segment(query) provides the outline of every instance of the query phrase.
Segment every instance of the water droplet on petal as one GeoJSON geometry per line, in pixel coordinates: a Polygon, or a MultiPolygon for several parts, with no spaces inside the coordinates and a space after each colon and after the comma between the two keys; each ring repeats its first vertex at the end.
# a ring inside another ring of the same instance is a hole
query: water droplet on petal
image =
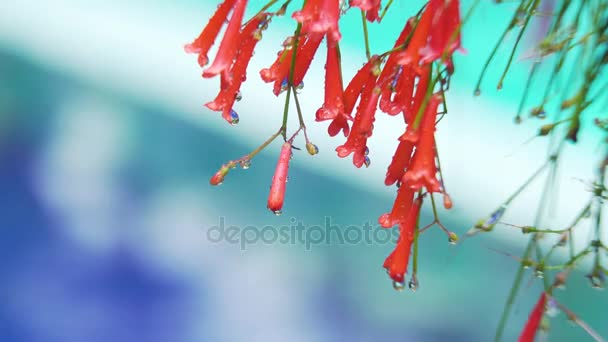
{"type": "Polygon", "coordinates": [[[274,215],[279,216],[282,214],[282,210],[274,210],[273,213],[274,215]]]}
{"type": "Polygon", "coordinates": [[[235,99],[237,102],[242,100],[242,95],[240,91],[236,91],[238,92],[235,95],[235,99]]]}
{"type": "Polygon", "coordinates": [[[230,123],[234,125],[239,123],[239,117],[236,111],[235,111],[231,109],[230,114],[231,118],[231,122],[230,123]]]}
{"type": "Polygon", "coordinates": [[[367,156],[365,156],[365,158],[364,163],[366,167],[369,167],[371,165],[371,161],[369,157],[367,156]]]}
{"type": "Polygon", "coordinates": [[[399,292],[403,291],[405,287],[405,283],[394,280],[392,284],[394,289],[399,292]]]}

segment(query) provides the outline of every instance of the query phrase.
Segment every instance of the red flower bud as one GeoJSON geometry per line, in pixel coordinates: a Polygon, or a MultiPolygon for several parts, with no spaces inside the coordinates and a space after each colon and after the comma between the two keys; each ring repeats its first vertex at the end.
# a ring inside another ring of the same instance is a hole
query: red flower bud
{"type": "Polygon", "coordinates": [[[279,158],[273,178],[268,199],[267,207],[278,216],[280,214],[283,206],[288,174],[289,163],[292,154],[290,142],[285,142],[282,147],[279,158]]]}
{"type": "Polygon", "coordinates": [[[231,166],[227,165],[223,165],[211,178],[210,180],[210,184],[215,186],[219,185],[223,182],[224,178],[229,171],[231,166]]]}
{"type": "Polygon", "coordinates": [[[443,204],[445,209],[451,209],[453,205],[453,203],[450,196],[446,193],[445,192],[443,199],[443,204]]]}

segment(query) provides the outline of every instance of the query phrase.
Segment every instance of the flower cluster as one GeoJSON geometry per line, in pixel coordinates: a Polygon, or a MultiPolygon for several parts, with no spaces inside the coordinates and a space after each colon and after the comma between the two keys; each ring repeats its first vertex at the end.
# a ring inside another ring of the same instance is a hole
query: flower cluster
{"type": "MultiPolygon", "coordinates": [[[[443,193],[446,209],[452,205],[439,174],[435,134],[439,108],[445,101],[444,91],[453,72],[452,55],[461,46],[459,0],[432,0],[415,16],[406,20],[392,50],[371,56],[344,88],[341,68],[339,20],[346,10],[340,0],[307,0],[301,9],[293,12],[292,18],[298,23],[294,35],[287,38],[273,63],[260,71],[262,81],[273,84],[273,94],[287,93],[283,124],[273,136],[252,153],[223,165],[209,182],[214,185],[220,184],[230,169],[240,164],[248,166],[252,158],[277,137],[282,136],[285,142],[282,148],[268,199],[268,208],[275,213],[280,213],[283,206],[288,167],[294,141],[299,132],[304,132],[308,153],[316,154],[318,150],[308,139],[296,92],[302,87],[304,78],[323,41],[326,45],[324,102],[315,114],[315,121],[329,121],[328,132],[331,137],[341,132],[347,140],[335,149],[339,158],[353,155],[353,163],[357,168],[370,165],[368,139],[372,136],[377,111],[393,116],[402,115],[404,123],[404,133],[398,138],[395,154],[388,168],[385,181],[386,185],[398,184],[399,188],[392,211],[380,217],[380,224],[386,228],[399,226],[400,236],[397,246],[383,264],[396,286],[402,287],[412,247],[421,231],[418,227],[419,215],[425,197],[432,197],[432,193],[443,193]],[[287,139],[286,118],[292,93],[297,105],[300,127],[287,139]]],[[[246,77],[247,67],[257,44],[273,16],[285,14],[289,0],[277,12],[268,12],[269,5],[243,24],[243,17],[247,4],[247,0],[224,0],[198,38],[186,47],[186,51],[199,54],[199,65],[206,68],[208,52],[226,22],[225,33],[213,63],[203,71],[203,77],[220,76],[220,92],[214,100],[206,104],[209,109],[222,112],[223,118],[233,124],[238,122],[238,116],[233,108],[235,101],[240,98],[239,88],[246,77]]],[[[350,0],[349,7],[360,9],[368,22],[380,22],[381,0],[350,0]]],[[[455,234],[446,230],[451,240],[456,240],[455,234]]],[[[435,216],[435,222],[445,229],[435,216]]]]}

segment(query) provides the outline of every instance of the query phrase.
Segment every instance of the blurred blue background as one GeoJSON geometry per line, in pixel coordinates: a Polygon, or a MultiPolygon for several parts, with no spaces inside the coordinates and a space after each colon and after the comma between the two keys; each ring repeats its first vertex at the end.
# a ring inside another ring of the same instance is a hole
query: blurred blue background
{"type": "MultiPolygon", "coordinates": [[[[270,64],[283,39],[294,27],[290,18],[273,21],[255,55],[240,103],[236,107],[242,122],[234,128],[201,105],[216,96],[218,80],[202,80],[195,56],[184,54],[183,45],[197,36],[215,7],[217,1],[19,0],[0,3],[0,254],[0,341],[374,341],[491,341],[518,262],[487,247],[519,255],[524,240],[519,233],[506,229],[452,246],[437,228],[424,234],[420,247],[419,291],[395,292],[381,265],[392,249],[392,243],[316,244],[307,249],[302,242],[246,245],[210,241],[208,229],[221,223],[238,226],[324,225],[327,218],[341,229],[371,223],[375,231],[377,217],[390,209],[396,189],[383,187],[383,176],[402,128],[386,116],[378,120],[371,144],[372,167],[356,170],[349,159],[339,160],[333,151],[344,139],[326,137],[326,123],[313,123],[313,112],[321,105],[324,53],[313,63],[300,97],[309,123],[309,135],[322,151],[315,157],[296,152],[291,169],[284,214],[277,218],[264,208],[280,144],[274,144],[255,158],[249,171],[233,170],[221,187],[209,187],[208,179],[222,163],[247,153],[273,133],[280,123],[283,97],[275,98],[255,71],[270,64]]],[[[499,95],[493,84],[505,59],[499,59],[479,98],[472,97],[474,83],[484,60],[515,6],[482,3],[465,29],[463,43],[468,53],[457,57],[448,113],[437,133],[448,188],[456,205],[451,212],[440,212],[445,225],[462,236],[477,219],[488,214],[543,162],[546,146],[544,141],[523,142],[536,133],[537,122],[518,126],[511,124],[530,64],[518,61],[499,95]]],[[[579,179],[591,179],[597,135],[590,134],[576,149],[568,146],[562,176],[563,207],[549,222],[568,222],[587,195],[579,179]]],[[[607,337],[606,294],[589,289],[582,271],[572,277],[568,290],[560,292],[559,299],[607,337]]],[[[371,25],[372,49],[378,53],[391,47],[406,17],[416,13],[421,2],[397,2],[382,26],[371,25]]],[[[351,77],[364,60],[359,16],[350,12],[342,23],[345,79],[351,77]]],[[[541,288],[528,274],[507,329],[506,340],[515,340],[541,288]]],[[[538,200],[537,184],[511,209],[505,221],[526,225],[533,216],[538,200]]],[[[553,319],[549,341],[586,340],[590,338],[560,315],[553,319]]],[[[252,0],[249,13],[262,6],[252,0]]],[[[431,221],[431,214],[426,210],[422,219],[431,221]]]]}

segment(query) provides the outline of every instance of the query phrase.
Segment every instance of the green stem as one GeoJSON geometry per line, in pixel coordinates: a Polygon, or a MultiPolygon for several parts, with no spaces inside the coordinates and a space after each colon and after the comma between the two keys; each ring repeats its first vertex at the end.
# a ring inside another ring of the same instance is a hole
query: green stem
{"type": "Polygon", "coordinates": [[[368,60],[371,58],[370,45],[369,40],[367,23],[365,11],[361,10],[361,15],[363,31],[364,36],[365,48],[366,56],[368,60]]]}

